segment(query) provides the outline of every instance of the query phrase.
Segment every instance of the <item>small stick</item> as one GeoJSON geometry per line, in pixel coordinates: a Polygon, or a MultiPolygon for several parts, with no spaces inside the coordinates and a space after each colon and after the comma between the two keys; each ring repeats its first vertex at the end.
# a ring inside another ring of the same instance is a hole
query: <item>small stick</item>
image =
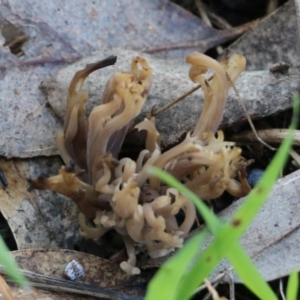
{"type": "Polygon", "coordinates": [[[226,71],[226,76],[229,82],[233,88],[235,93],[237,96],[239,102],[241,106],[242,107],[247,119],[252,130],[255,135],[255,136],[260,143],[261,143],[269,149],[273,151],[275,151],[278,149],[274,148],[268,144],[259,137],[252,121],[250,117],[244,104],[240,95],[230,77],[226,71]]]}
{"type": "Polygon", "coordinates": [[[281,294],[282,300],[286,300],[286,299],[283,289],[283,284],[282,279],[280,279],[279,284],[280,296],[281,294]]]}
{"type": "MultiPolygon", "coordinates": [[[[194,1],[196,5],[200,16],[204,23],[208,25],[209,27],[213,27],[209,17],[208,14],[207,9],[206,5],[205,7],[201,0],[194,0],[194,1]]],[[[216,48],[218,55],[221,55],[223,52],[223,48],[221,46],[217,46],[216,48]]]]}
{"type": "Polygon", "coordinates": [[[0,274],[0,293],[3,297],[4,300],[13,300],[15,299],[12,293],[10,288],[7,284],[3,277],[0,274]]]}
{"type": "Polygon", "coordinates": [[[164,112],[172,106],[197,90],[201,88],[201,85],[198,85],[196,86],[179,97],[173,100],[167,104],[162,108],[155,112],[154,113],[154,108],[152,108],[150,113],[148,114],[147,118],[150,119],[153,117],[155,117],[160,114],[164,112]]]}
{"type": "MultiPolygon", "coordinates": [[[[289,132],[289,129],[260,129],[262,130],[257,130],[256,134],[267,143],[275,144],[279,144],[285,139],[289,132]]],[[[237,142],[258,142],[255,133],[251,131],[246,131],[238,134],[233,134],[235,135],[230,136],[230,140],[237,142]]],[[[300,146],[300,130],[295,130],[293,134],[294,134],[293,145],[298,146],[300,146]]]]}
{"type": "Polygon", "coordinates": [[[179,49],[199,48],[205,51],[211,48],[233,40],[237,38],[246,32],[254,28],[260,21],[259,19],[252,21],[236,27],[222,30],[222,35],[212,36],[203,40],[190,40],[180,43],[171,43],[163,45],[146,48],[143,52],[150,53],[154,53],[163,51],[167,51],[179,49]]]}
{"type": "Polygon", "coordinates": [[[203,4],[201,0],[194,0],[194,1],[196,5],[200,16],[204,23],[208,25],[210,27],[212,27],[212,24],[208,16],[206,9],[203,4]]]}
{"type": "MultiPolygon", "coordinates": [[[[257,131],[257,135],[266,142],[271,143],[281,144],[288,134],[289,133],[289,129],[263,129],[257,131]]],[[[250,142],[259,142],[256,137],[255,133],[251,131],[247,131],[239,134],[235,134],[229,137],[231,141],[243,143],[245,142],[249,143],[250,142]]],[[[291,149],[289,153],[290,155],[294,160],[298,166],[299,168],[300,166],[300,156],[297,152],[292,149],[291,149]]],[[[300,130],[295,130],[293,134],[294,134],[293,142],[292,144],[296,146],[300,146],[300,130]]]]}

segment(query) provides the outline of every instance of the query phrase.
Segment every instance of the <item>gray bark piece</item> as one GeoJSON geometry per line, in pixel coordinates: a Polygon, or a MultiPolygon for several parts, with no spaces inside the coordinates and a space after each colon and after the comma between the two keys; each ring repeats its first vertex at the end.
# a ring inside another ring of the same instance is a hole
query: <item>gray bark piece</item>
{"type": "MultiPolygon", "coordinates": [[[[30,157],[40,155],[52,155],[57,153],[55,141],[55,137],[61,125],[61,123],[50,108],[47,107],[44,95],[38,88],[41,81],[54,73],[55,68],[51,67],[46,69],[40,66],[34,67],[22,67],[17,65],[17,63],[9,63],[5,62],[2,66],[4,70],[0,80],[0,88],[1,92],[0,97],[1,108],[0,113],[1,134],[0,139],[0,156],[13,157],[30,157]]],[[[0,56],[5,55],[13,59],[13,54],[7,53],[6,49],[0,47],[0,56]]]]}
{"type": "MultiPolygon", "coordinates": [[[[146,58],[153,69],[153,84],[148,98],[141,115],[135,121],[141,121],[150,111],[153,105],[158,109],[195,86],[188,77],[189,66],[183,60],[161,59],[145,54],[127,50],[117,49],[107,49],[96,53],[60,70],[55,79],[50,82],[43,82],[42,89],[46,94],[49,102],[58,116],[63,120],[65,114],[66,98],[69,83],[76,71],[83,68],[86,64],[94,62],[110,55],[118,55],[117,65],[94,72],[88,79],[85,86],[85,90],[89,91],[89,102],[86,109],[88,114],[94,106],[99,104],[107,80],[116,70],[125,70],[129,68],[131,59],[136,55],[141,55],[146,58]]],[[[251,117],[263,117],[291,107],[293,93],[300,90],[300,75],[283,75],[273,74],[268,71],[243,72],[235,84],[244,102],[251,117]]],[[[200,114],[203,103],[203,91],[197,91],[181,102],[156,118],[156,124],[163,141],[167,145],[172,144],[177,141],[179,137],[186,132],[192,130],[200,114]]],[[[226,104],[222,126],[227,126],[245,119],[244,114],[233,91],[231,90],[226,104]]],[[[135,139],[136,135],[132,135],[130,139],[135,139]]]]}
{"type": "Polygon", "coordinates": [[[244,55],[248,59],[247,70],[258,70],[269,69],[274,64],[282,61],[290,64],[290,74],[295,73],[299,74],[299,35],[297,25],[297,19],[294,1],[291,0],[265,19],[253,30],[248,32],[231,45],[228,49],[231,53],[236,53],[244,55]]]}

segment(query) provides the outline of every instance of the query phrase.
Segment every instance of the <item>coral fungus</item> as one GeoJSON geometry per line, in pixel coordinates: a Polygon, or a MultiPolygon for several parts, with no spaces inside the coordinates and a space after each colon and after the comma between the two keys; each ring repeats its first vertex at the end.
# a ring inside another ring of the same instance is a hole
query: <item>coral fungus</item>
{"type": "Polygon", "coordinates": [[[170,173],[182,182],[204,200],[214,199],[226,191],[237,197],[245,196],[251,190],[244,175],[247,163],[241,156],[241,149],[235,147],[234,143],[224,141],[224,137],[221,131],[216,132],[221,122],[229,85],[226,71],[233,83],[245,67],[245,57],[237,55],[225,59],[220,63],[200,53],[192,53],[186,58],[186,62],[191,65],[189,75],[192,81],[200,83],[205,95],[203,110],[194,130],[179,144],[162,154],[159,143],[160,137],[153,120],[146,119],[134,127],[140,130],[145,130],[147,134],[145,150],[141,151],[136,162],[129,158],[118,159],[118,154],[127,131],[136,116],[140,113],[149,92],[152,80],[152,70],[146,60],[140,57],[133,58],[130,71],[115,73],[109,80],[106,86],[101,105],[95,107],[86,120],[84,105],[88,96],[82,89],[84,81],[89,74],[97,69],[115,63],[115,58],[111,57],[98,63],[89,65],[83,70],[77,72],[71,82],[68,93],[67,110],[63,133],[58,136],[58,146],[62,157],[67,167],[73,161],[73,169],[62,166],[59,175],[44,179],[30,180],[31,187],[41,189],[50,189],[73,199],[80,210],[79,221],[83,235],[92,238],[99,238],[109,230],[114,229],[123,237],[127,250],[128,260],[121,263],[121,268],[130,274],[137,274],[141,271],[136,266],[135,243],[144,244],[151,258],[163,256],[176,248],[181,247],[195,220],[196,214],[194,205],[176,190],[165,185],[156,178],[150,176],[146,170],[148,165],[156,166],[170,173]],[[214,74],[210,82],[203,75],[210,68],[214,74]],[[176,216],[181,210],[184,214],[184,220],[179,223],[176,216]]]}

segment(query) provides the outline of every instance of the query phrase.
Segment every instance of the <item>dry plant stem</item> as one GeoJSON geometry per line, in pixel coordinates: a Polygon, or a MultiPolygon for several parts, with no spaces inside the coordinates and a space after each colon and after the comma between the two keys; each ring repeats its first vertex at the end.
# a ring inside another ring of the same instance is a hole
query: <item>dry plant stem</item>
{"type": "Polygon", "coordinates": [[[212,24],[209,18],[207,13],[207,9],[203,4],[201,0],[194,0],[194,1],[196,5],[200,16],[204,23],[211,27],[212,27],[212,24]]]}
{"type": "MultiPolygon", "coordinates": [[[[199,14],[201,18],[204,22],[205,23],[210,27],[212,27],[212,24],[208,15],[208,10],[207,6],[204,5],[201,0],[194,0],[195,3],[197,7],[199,14]]],[[[216,49],[219,55],[223,53],[223,48],[221,46],[217,46],[216,49]]]]}
{"type": "Polygon", "coordinates": [[[230,300],[235,300],[235,284],[233,278],[232,269],[230,269],[227,271],[227,275],[229,278],[229,286],[230,300]]]}
{"type": "Polygon", "coordinates": [[[208,16],[209,16],[211,21],[214,26],[221,29],[221,30],[225,29],[229,29],[233,27],[233,26],[230,25],[226,20],[209,10],[208,11],[208,16]]]}
{"type": "MultiPolygon", "coordinates": [[[[223,272],[218,275],[212,280],[213,284],[217,286],[222,280],[226,275],[226,274],[227,273],[223,272]]],[[[197,288],[194,292],[194,295],[203,290],[207,288],[206,284],[203,284],[197,288]]]]}
{"type": "MultiPolygon", "coordinates": [[[[252,142],[256,143],[261,141],[256,138],[258,137],[264,141],[268,143],[281,144],[282,142],[286,137],[288,133],[288,129],[262,129],[264,130],[258,130],[256,133],[257,137],[253,131],[251,131],[243,132],[239,134],[234,135],[230,137],[230,140],[237,142],[243,143],[245,142],[247,143],[252,142]]],[[[295,129],[294,134],[293,145],[298,146],[300,146],[300,131],[295,129]]],[[[295,161],[300,168],[300,156],[297,152],[292,149],[290,151],[290,155],[295,161]]]]}
{"type": "Polygon", "coordinates": [[[206,286],[209,291],[210,294],[207,295],[208,297],[205,297],[203,300],[205,299],[206,300],[208,299],[210,295],[211,294],[212,299],[215,300],[226,300],[228,299],[224,297],[220,297],[216,290],[215,291],[215,286],[214,286],[206,279],[204,279],[205,283],[206,286]]]}
{"type": "Polygon", "coordinates": [[[294,160],[298,167],[300,168],[300,156],[297,152],[292,149],[290,151],[290,155],[294,160]]]}
{"type": "Polygon", "coordinates": [[[220,36],[213,37],[204,41],[187,41],[183,43],[173,43],[146,49],[145,52],[148,53],[154,53],[164,51],[168,51],[178,49],[184,49],[204,47],[205,49],[209,49],[222,44],[233,40],[239,37],[243,34],[257,26],[260,20],[255,20],[233,28],[222,30],[223,34],[220,38],[220,36]]]}
{"type": "Polygon", "coordinates": [[[240,95],[230,77],[226,71],[226,76],[229,82],[233,88],[235,93],[236,93],[238,100],[239,103],[243,109],[250,126],[258,141],[268,148],[269,149],[273,151],[276,151],[277,149],[272,147],[269,145],[259,137],[252,121],[250,117],[244,104],[240,95]]]}
{"type": "Polygon", "coordinates": [[[155,112],[152,108],[152,111],[148,114],[147,118],[150,119],[153,117],[155,117],[160,114],[164,112],[174,105],[182,100],[186,97],[188,96],[197,90],[201,88],[201,86],[199,83],[198,85],[186,92],[186,93],[175,99],[170,102],[162,108],[155,112]]]}
{"type": "Polygon", "coordinates": [[[0,293],[3,297],[4,300],[13,300],[15,299],[9,287],[3,277],[0,274],[0,293]]]}
{"type": "Polygon", "coordinates": [[[282,300],[286,300],[286,299],[283,289],[283,284],[282,279],[280,279],[279,284],[280,296],[281,294],[282,300]]]}
{"type": "MultiPolygon", "coordinates": [[[[288,134],[289,130],[287,129],[264,129],[260,130],[257,130],[255,135],[255,133],[251,131],[249,131],[243,132],[239,134],[231,135],[230,140],[237,142],[258,142],[257,137],[257,136],[264,141],[268,143],[276,144],[280,144],[285,139],[288,134]]],[[[300,130],[295,130],[294,133],[293,145],[298,146],[300,146],[300,130]]]]}

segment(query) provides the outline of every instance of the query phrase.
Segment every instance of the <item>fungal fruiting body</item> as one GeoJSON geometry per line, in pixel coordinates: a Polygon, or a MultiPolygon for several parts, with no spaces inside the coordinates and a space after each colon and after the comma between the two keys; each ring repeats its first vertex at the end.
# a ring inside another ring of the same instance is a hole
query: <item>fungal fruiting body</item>
{"type": "Polygon", "coordinates": [[[152,80],[152,70],[146,60],[140,57],[133,58],[130,71],[115,73],[108,81],[102,100],[102,104],[93,109],[87,120],[84,105],[88,96],[82,89],[85,78],[96,69],[112,63],[111,58],[95,64],[89,65],[83,70],[77,72],[70,84],[67,105],[67,113],[64,126],[64,132],[59,135],[58,147],[67,166],[73,161],[72,171],[64,165],[58,175],[45,179],[29,180],[33,188],[50,189],[73,199],[80,210],[79,221],[82,232],[86,237],[97,239],[109,230],[114,229],[123,237],[129,259],[121,263],[121,268],[129,274],[137,274],[141,271],[136,266],[135,243],[144,244],[151,258],[163,256],[177,248],[181,247],[196,218],[196,212],[193,204],[176,190],[165,185],[156,178],[150,176],[146,170],[148,165],[156,166],[170,173],[204,200],[214,199],[226,191],[237,197],[245,196],[251,189],[245,177],[245,170],[247,163],[241,156],[241,149],[235,147],[234,143],[224,141],[224,137],[221,131],[216,132],[221,122],[229,85],[226,76],[226,71],[233,83],[246,66],[244,56],[235,55],[219,63],[203,54],[191,53],[186,60],[191,66],[189,74],[192,81],[200,83],[205,95],[203,111],[192,133],[188,133],[184,141],[162,154],[159,143],[160,137],[153,119],[146,119],[134,127],[139,130],[145,130],[147,134],[145,150],[141,151],[136,162],[129,158],[118,159],[118,154],[127,131],[136,116],[140,113],[149,92],[152,80]],[[202,75],[210,68],[215,72],[210,82],[202,75]],[[179,224],[176,216],[181,210],[184,214],[184,219],[179,224]]]}

